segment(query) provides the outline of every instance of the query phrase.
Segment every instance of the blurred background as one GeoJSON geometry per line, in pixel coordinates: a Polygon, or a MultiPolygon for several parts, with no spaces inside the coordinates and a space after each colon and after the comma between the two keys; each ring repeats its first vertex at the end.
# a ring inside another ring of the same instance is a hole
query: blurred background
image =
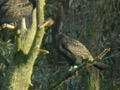
{"type": "MultiPolygon", "coordinates": [[[[120,1],[118,0],[46,0],[45,11],[45,19],[47,19],[50,15],[54,13],[52,9],[57,10],[57,4],[58,6],[61,2],[62,3],[64,10],[64,17],[63,24],[64,26],[62,32],[67,35],[78,40],[85,45],[93,56],[94,58],[98,55],[106,48],[111,48],[111,50],[101,61],[111,66],[111,70],[99,71],[99,76],[98,74],[100,84],[99,86],[100,90],[120,90],[120,67],[119,69],[120,61],[120,1]]],[[[69,66],[66,60],[60,55],[56,51],[53,45],[51,34],[51,28],[47,27],[45,31],[46,31],[42,46],[41,48],[49,51],[50,53],[46,55],[40,54],[37,59],[35,63],[32,78],[33,87],[29,88],[32,90],[37,89],[45,90],[45,88],[50,86],[50,85],[56,81],[68,71],[69,67],[69,66]]],[[[55,90],[88,90],[88,76],[89,72],[85,69],[80,72],[79,71],[79,75],[68,80],[61,86],[57,89],[55,90]]],[[[13,44],[14,39],[13,38],[13,32],[8,30],[4,31],[5,32],[0,33],[0,51],[6,58],[8,60],[10,59],[10,55],[13,44]]],[[[26,18],[27,20],[28,27],[30,26],[31,18],[31,16],[30,16],[26,18]]],[[[4,70],[4,65],[0,64],[0,71],[4,70]]],[[[0,77],[2,81],[2,76],[0,73],[0,77]]]]}

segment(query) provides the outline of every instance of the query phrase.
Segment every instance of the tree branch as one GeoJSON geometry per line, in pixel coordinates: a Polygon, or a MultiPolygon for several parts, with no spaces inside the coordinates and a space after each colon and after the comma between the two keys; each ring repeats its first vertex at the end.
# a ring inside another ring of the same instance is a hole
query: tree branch
{"type": "MultiPolygon", "coordinates": [[[[39,50],[41,46],[42,42],[45,32],[44,33],[44,28],[41,28],[41,29],[37,27],[37,31],[35,36],[34,41],[30,50],[28,54],[28,58],[30,63],[33,64],[34,64],[34,63],[36,59],[38,54],[39,54],[39,50]]],[[[43,22],[44,22],[44,10],[45,0],[36,0],[36,4],[37,8],[36,8],[37,22],[37,26],[43,22]]]]}
{"type": "Polygon", "coordinates": [[[20,27],[21,33],[21,37],[22,37],[26,36],[24,35],[27,31],[26,22],[25,16],[24,18],[22,18],[20,23],[21,23],[20,27]]]}
{"type": "Polygon", "coordinates": [[[21,44],[22,49],[25,54],[28,54],[33,42],[37,29],[36,18],[36,9],[33,10],[32,19],[32,23],[30,28],[26,30],[24,29],[26,28],[23,29],[24,31],[22,31],[21,44]]]}
{"type": "Polygon", "coordinates": [[[74,75],[76,75],[76,71],[77,72],[83,69],[88,65],[91,66],[96,62],[100,61],[110,50],[110,48],[106,48],[98,57],[93,60],[93,62],[84,62],[77,68],[67,73],[69,74],[66,76],[62,76],[59,80],[54,83],[49,87],[45,90],[54,90],[64,83],[65,81],[66,80],[73,76],[74,75]]]}
{"type": "Polygon", "coordinates": [[[42,49],[41,50],[40,48],[39,53],[45,54],[49,54],[49,51],[42,49]]]}

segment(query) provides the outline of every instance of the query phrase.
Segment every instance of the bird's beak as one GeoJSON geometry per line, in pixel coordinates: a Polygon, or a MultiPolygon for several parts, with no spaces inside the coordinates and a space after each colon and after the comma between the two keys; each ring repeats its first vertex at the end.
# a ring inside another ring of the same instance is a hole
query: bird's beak
{"type": "Polygon", "coordinates": [[[43,22],[43,23],[37,26],[40,28],[53,25],[54,21],[50,18],[49,18],[43,22]]]}

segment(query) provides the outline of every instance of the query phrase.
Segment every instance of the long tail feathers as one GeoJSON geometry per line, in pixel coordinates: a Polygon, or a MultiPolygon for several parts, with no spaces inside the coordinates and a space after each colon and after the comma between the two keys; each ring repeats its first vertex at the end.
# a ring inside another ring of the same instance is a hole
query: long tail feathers
{"type": "Polygon", "coordinates": [[[101,70],[110,69],[110,66],[106,64],[99,62],[97,62],[93,64],[93,66],[101,70]]]}

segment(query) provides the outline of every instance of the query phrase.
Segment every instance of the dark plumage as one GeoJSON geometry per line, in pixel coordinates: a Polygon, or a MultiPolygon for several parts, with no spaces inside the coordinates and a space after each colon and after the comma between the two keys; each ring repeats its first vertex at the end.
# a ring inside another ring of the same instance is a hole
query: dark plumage
{"type": "Polygon", "coordinates": [[[81,64],[81,61],[84,60],[89,60],[87,59],[92,60],[93,60],[93,57],[92,57],[87,49],[83,44],[76,40],[66,35],[61,33],[60,30],[61,30],[63,25],[61,20],[62,20],[61,14],[56,14],[58,15],[55,15],[51,18],[54,20],[54,24],[52,26],[52,36],[53,42],[55,47],[58,51],[59,52],[65,57],[71,67],[72,64],[72,66],[81,64]]]}
{"type": "MultiPolygon", "coordinates": [[[[92,61],[93,59],[92,55],[89,52],[85,46],[77,40],[74,39],[66,35],[61,33],[60,31],[61,31],[63,26],[62,21],[63,10],[61,6],[60,5],[57,15],[55,14],[50,18],[52,19],[47,20],[49,21],[42,24],[44,25],[41,25],[41,27],[49,25],[49,22],[52,26],[52,37],[54,45],[57,50],[61,55],[65,57],[68,62],[70,66],[79,65],[82,63],[80,62],[87,60],[92,61]],[[52,20],[52,24],[50,23],[52,20]]],[[[100,69],[104,69],[104,68],[108,67],[108,65],[98,62],[94,64],[92,64],[96,67],[100,69]]]]}
{"type": "Polygon", "coordinates": [[[33,9],[35,6],[35,0],[4,0],[3,2],[2,0],[2,4],[0,1],[0,26],[5,23],[9,24],[15,22],[19,20],[23,17],[25,17],[31,14],[33,9]]]}

